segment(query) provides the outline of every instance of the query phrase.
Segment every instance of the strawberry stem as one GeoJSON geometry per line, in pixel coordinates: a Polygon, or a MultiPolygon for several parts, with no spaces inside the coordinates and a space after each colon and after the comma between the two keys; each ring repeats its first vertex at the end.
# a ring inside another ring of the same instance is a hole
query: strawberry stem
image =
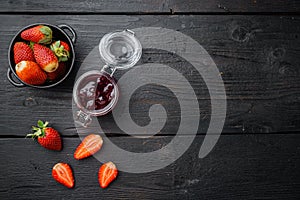
{"type": "Polygon", "coordinates": [[[44,137],[45,135],[45,130],[47,127],[48,123],[46,120],[45,124],[43,121],[39,120],[38,121],[37,126],[39,127],[32,126],[33,133],[27,134],[26,137],[30,137],[34,138],[39,137],[44,137]]]}
{"type": "Polygon", "coordinates": [[[63,62],[67,61],[70,56],[70,55],[69,51],[65,50],[64,46],[62,44],[61,46],[61,41],[59,40],[57,41],[53,43],[52,43],[50,47],[51,49],[55,54],[58,58],[59,62],[63,62]]]}
{"type": "Polygon", "coordinates": [[[31,41],[30,41],[29,46],[33,51],[33,47],[35,43],[31,41]]]}
{"type": "Polygon", "coordinates": [[[40,31],[43,33],[44,37],[44,38],[39,41],[39,43],[44,44],[50,44],[52,41],[52,31],[50,27],[46,26],[41,26],[40,31]]]}

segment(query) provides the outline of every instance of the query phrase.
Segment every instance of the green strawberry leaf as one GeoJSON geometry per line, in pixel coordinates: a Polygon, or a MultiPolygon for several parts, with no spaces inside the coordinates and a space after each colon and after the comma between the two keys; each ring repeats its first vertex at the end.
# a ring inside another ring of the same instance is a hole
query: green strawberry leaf
{"type": "Polygon", "coordinates": [[[37,123],[39,128],[44,128],[44,124],[43,121],[39,120],[38,119],[38,123],[37,123]]]}
{"type": "Polygon", "coordinates": [[[35,43],[31,41],[30,41],[29,46],[33,51],[33,47],[35,43]]]}
{"type": "Polygon", "coordinates": [[[49,123],[49,122],[46,121],[44,124],[44,127],[47,127],[49,123]]]}
{"type": "Polygon", "coordinates": [[[46,26],[42,26],[40,29],[40,30],[43,34],[47,36],[51,36],[52,38],[52,31],[50,27],[46,26]]]}
{"type": "Polygon", "coordinates": [[[50,49],[54,52],[55,50],[53,46],[54,45],[50,45],[50,49]]]}
{"type": "Polygon", "coordinates": [[[68,61],[68,58],[66,57],[59,57],[59,61],[62,62],[68,61]]]}
{"type": "Polygon", "coordinates": [[[58,40],[55,44],[55,45],[58,49],[60,46],[60,40],[58,40]]]}
{"type": "Polygon", "coordinates": [[[42,120],[38,120],[37,124],[38,126],[39,127],[32,126],[33,133],[27,134],[26,137],[30,137],[34,138],[39,137],[44,137],[46,133],[45,132],[46,126],[47,128],[48,123],[46,120],[45,124],[42,120]]]}

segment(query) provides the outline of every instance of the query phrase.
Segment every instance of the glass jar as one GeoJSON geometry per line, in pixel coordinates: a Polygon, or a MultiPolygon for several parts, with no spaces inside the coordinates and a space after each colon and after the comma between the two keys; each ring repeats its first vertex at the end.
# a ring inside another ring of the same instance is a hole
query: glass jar
{"type": "Polygon", "coordinates": [[[102,68],[101,70],[94,70],[86,72],[79,77],[75,83],[73,90],[73,97],[75,104],[79,109],[75,122],[83,126],[86,127],[92,122],[91,116],[101,116],[108,113],[116,106],[119,96],[119,89],[113,75],[116,70],[122,70],[131,68],[138,62],[141,57],[142,51],[142,46],[132,30],[125,30],[123,31],[118,31],[106,34],[101,40],[99,44],[99,50],[101,58],[106,64],[102,68]]]}

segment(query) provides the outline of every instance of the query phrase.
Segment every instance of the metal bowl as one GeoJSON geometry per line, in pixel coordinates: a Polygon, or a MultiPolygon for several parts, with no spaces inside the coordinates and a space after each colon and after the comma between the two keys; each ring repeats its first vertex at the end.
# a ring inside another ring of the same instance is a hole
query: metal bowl
{"type": "Polygon", "coordinates": [[[10,83],[15,86],[18,87],[22,87],[27,86],[35,88],[48,88],[53,87],[63,82],[70,73],[73,67],[75,59],[75,56],[74,45],[76,41],[77,37],[75,32],[73,28],[68,25],[64,24],[57,25],[57,26],[45,23],[36,23],[25,27],[18,32],[13,38],[10,43],[8,51],[8,57],[9,67],[7,73],[7,77],[10,83]],[[24,41],[21,37],[21,32],[25,30],[41,24],[47,26],[51,28],[53,32],[53,38],[56,40],[61,40],[66,41],[69,45],[71,50],[70,55],[70,59],[66,62],[68,70],[64,76],[59,80],[55,82],[51,83],[50,82],[46,83],[43,85],[31,85],[24,82],[17,76],[15,69],[13,47],[15,43],[20,41],[24,41]],[[73,36],[69,36],[64,30],[68,30],[72,35],[73,36]]]}

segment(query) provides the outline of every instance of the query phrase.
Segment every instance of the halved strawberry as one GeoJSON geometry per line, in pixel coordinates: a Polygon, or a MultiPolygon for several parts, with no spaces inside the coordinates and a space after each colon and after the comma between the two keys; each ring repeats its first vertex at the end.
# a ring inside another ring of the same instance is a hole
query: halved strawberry
{"type": "Polygon", "coordinates": [[[48,123],[48,122],[43,123],[43,121],[39,120],[38,123],[38,127],[33,126],[32,128],[34,132],[35,133],[29,134],[27,134],[27,137],[33,137],[33,138],[37,137],[38,139],[38,143],[45,148],[52,150],[60,151],[62,148],[62,143],[60,135],[56,130],[50,127],[47,127],[48,123]]]}
{"type": "Polygon", "coordinates": [[[74,154],[74,158],[78,160],[83,159],[92,155],[99,151],[101,149],[103,142],[101,135],[91,134],[87,136],[86,136],[81,143],[77,148],[74,154]]]}
{"type": "Polygon", "coordinates": [[[50,49],[51,47],[51,49],[55,54],[58,58],[59,62],[63,61],[67,61],[69,59],[70,55],[70,48],[68,44],[66,42],[58,40],[58,41],[55,42],[51,44],[50,49]]]}
{"type": "Polygon", "coordinates": [[[74,186],[74,179],[71,167],[66,163],[58,163],[53,167],[52,171],[52,175],[55,180],[60,183],[69,188],[73,188],[74,186]]]}
{"type": "Polygon", "coordinates": [[[50,49],[45,46],[38,44],[34,44],[33,46],[34,56],[36,61],[44,71],[48,72],[52,72],[56,70],[57,69],[59,65],[58,60],[54,53],[50,49]]]}
{"type": "Polygon", "coordinates": [[[15,67],[16,72],[19,78],[24,82],[31,85],[40,85],[44,84],[47,78],[47,76],[45,72],[40,68],[38,64],[32,61],[20,61],[15,67]]]}
{"type": "Polygon", "coordinates": [[[14,45],[13,51],[14,53],[14,58],[15,64],[17,64],[22,61],[35,61],[35,60],[32,49],[25,43],[23,42],[16,42],[14,45]]]}
{"type": "Polygon", "coordinates": [[[100,168],[98,172],[98,179],[100,186],[100,187],[104,188],[108,187],[109,184],[114,180],[115,180],[118,174],[118,171],[114,163],[110,162],[106,162],[108,163],[103,164],[100,168]]]}
{"type": "Polygon", "coordinates": [[[65,75],[67,67],[66,69],[66,63],[64,62],[59,62],[59,65],[57,69],[53,72],[47,73],[48,79],[51,81],[56,81],[65,75]]]}
{"type": "Polygon", "coordinates": [[[21,38],[25,40],[30,41],[37,43],[46,44],[50,44],[52,40],[52,31],[50,27],[42,25],[38,25],[38,26],[33,27],[29,29],[25,30],[21,33],[21,38]]]}

